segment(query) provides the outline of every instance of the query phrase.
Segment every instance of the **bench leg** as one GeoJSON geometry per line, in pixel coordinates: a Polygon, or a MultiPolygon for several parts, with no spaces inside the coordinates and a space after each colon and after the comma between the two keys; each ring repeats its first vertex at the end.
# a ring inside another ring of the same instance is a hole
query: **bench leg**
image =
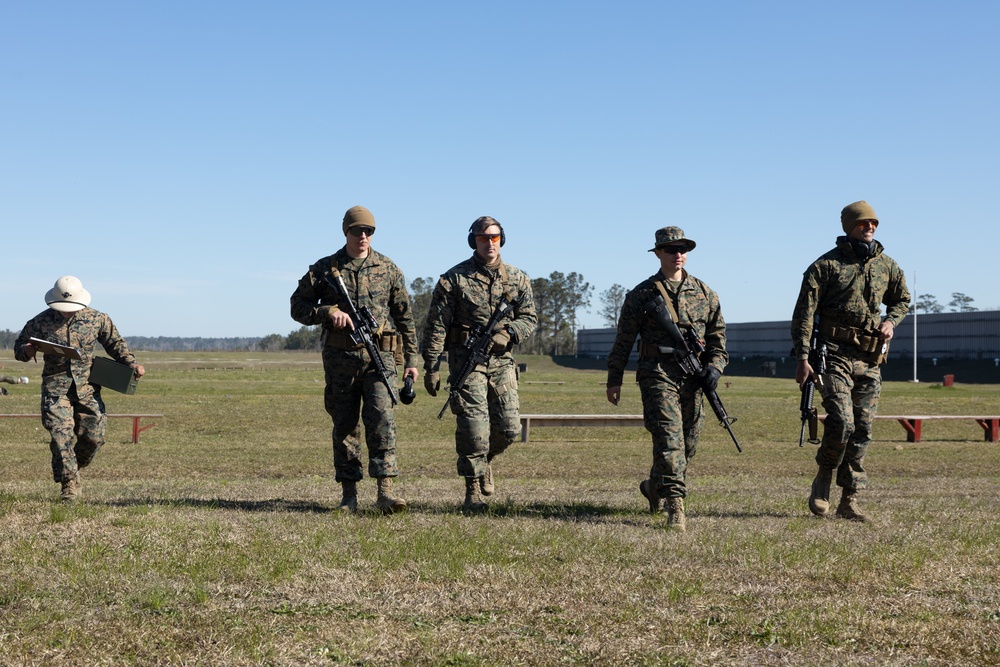
{"type": "Polygon", "coordinates": [[[138,444],[139,440],[139,434],[144,431],[149,429],[156,425],[152,423],[142,427],[139,426],[141,417],[133,417],[132,444],[138,444]]]}
{"type": "Polygon", "coordinates": [[[521,442],[528,442],[529,436],[530,424],[530,420],[526,420],[523,421],[521,429],[521,442]]]}
{"type": "Polygon", "coordinates": [[[1000,437],[1000,419],[976,419],[977,423],[984,428],[984,439],[988,442],[997,442],[1000,437]]]}
{"type": "Polygon", "coordinates": [[[918,419],[898,419],[899,422],[907,432],[907,442],[920,442],[922,433],[922,420],[918,419]]]}

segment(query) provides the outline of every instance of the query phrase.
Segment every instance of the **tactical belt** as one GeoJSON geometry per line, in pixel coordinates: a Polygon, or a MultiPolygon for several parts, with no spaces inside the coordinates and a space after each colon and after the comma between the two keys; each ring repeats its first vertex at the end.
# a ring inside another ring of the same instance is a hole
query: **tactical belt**
{"type": "MultiPolygon", "coordinates": [[[[349,335],[344,333],[331,331],[327,333],[325,346],[348,351],[356,351],[364,348],[363,344],[354,344],[349,335]]],[[[402,336],[393,331],[387,331],[380,334],[376,334],[373,338],[381,351],[393,352],[402,348],[402,336]]]]}
{"type": "Polygon", "coordinates": [[[645,358],[673,358],[673,348],[650,343],[641,342],[638,349],[639,356],[645,358]]]}
{"type": "Polygon", "coordinates": [[[857,347],[863,352],[870,353],[881,351],[885,341],[880,338],[876,335],[872,335],[853,327],[839,326],[828,324],[823,325],[822,335],[829,340],[848,343],[857,347]]]}

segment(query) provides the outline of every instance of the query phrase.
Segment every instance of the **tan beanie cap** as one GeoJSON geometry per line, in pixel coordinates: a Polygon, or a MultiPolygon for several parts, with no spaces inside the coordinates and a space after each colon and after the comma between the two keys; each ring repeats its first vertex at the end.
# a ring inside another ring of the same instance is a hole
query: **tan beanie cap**
{"type": "Polygon", "coordinates": [[[848,205],[842,209],[841,216],[842,227],[845,233],[849,235],[856,225],[864,220],[874,220],[877,227],[878,223],[878,219],[872,207],[866,201],[862,200],[848,205]]]}
{"type": "Polygon", "coordinates": [[[376,226],[374,217],[368,209],[360,205],[349,208],[343,217],[343,233],[346,235],[351,227],[358,226],[367,226],[374,229],[376,226]]]}

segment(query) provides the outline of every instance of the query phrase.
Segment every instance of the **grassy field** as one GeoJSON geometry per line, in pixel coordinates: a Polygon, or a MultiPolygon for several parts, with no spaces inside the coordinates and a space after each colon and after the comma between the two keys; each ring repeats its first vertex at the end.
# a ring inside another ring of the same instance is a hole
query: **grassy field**
{"type": "MultiPolygon", "coordinates": [[[[860,498],[871,524],[812,518],[806,506],[815,449],[798,447],[798,394],[791,380],[727,376],[719,387],[745,451],[738,455],[725,431],[710,419],[689,472],[688,533],[676,534],[649,513],[636,487],[650,467],[650,441],[643,428],[539,429],[496,462],[497,490],[487,516],[465,517],[459,511],[464,486],[455,473],[452,418],[435,419],[444,399],[424,395],[398,410],[400,488],[412,509],[386,518],[372,511],[376,488],[369,479],[360,486],[361,513],[339,517],[320,362],[314,353],[142,353],[148,373],[135,396],[107,395],[109,411],[164,413],[134,446],[129,421],[112,420],[107,444],[84,474],[84,501],[71,507],[54,502],[59,487],[51,482],[47,434],[36,420],[0,420],[0,665],[125,665],[933,665],[1000,664],[1000,444],[983,442],[982,429],[973,422],[928,422],[922,443],[908,444],[899,425],[879,421],[867,463],[872,487],[860,498]]],[[[638,390],[629,373],[621,407],[604,400],[603,371],[566,369],[545,358],[522,357],[522,412],[641,413],[638,390]]],[[[997,413],[1000,385],[886,383],[882,413],[997,413]]],[[[0,413],[37,412],[40,367],[3,360],[4,372],[32,377],[0,400],[0,413]]]]}

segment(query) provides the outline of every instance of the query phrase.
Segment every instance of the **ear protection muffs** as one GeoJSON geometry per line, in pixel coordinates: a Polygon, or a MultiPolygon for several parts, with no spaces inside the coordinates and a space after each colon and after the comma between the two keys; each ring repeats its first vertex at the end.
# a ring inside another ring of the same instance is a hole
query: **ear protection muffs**
{"type": "Polygon", "coordinates": [[[498,221],[488,216],[483,216],[474,221],[470,227],[468,237],[467,239],[469,247],[474,250],[476,249],[475,229],[485,222],[488,222],[489,224],[482,225],[483,229],[496,224],[500,229],[500,246],[503,247],[505,243],[505,233],[503,228],[498,221]]]}

